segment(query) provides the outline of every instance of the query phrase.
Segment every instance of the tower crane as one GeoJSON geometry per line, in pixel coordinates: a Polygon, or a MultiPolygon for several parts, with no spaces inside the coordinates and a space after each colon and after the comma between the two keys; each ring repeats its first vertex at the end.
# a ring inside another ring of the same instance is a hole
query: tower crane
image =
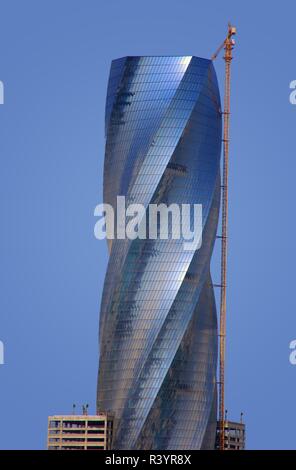
{"type": "Polygon", "coordinates": [[[221,274],[220,307],[219,344],[219,416],[218,420],[219,434],[219,449],[224,451],[225,447],[225,356],[226,324],[226,293],[227,271],[227,247],[228,225],[228,170],[229,148],[229,134],[230,112],[230,72],[232,57],[232,51],[235,44],[233,37],[236,33],[236,28],[229,23],[227,36],[226,38],[211,58],[213,62],[224,48],[225,52],[224,56],[225,64],[225,81],[223,123],[223,165],[222,188],[222,221],[221,252],[221,274]]]}

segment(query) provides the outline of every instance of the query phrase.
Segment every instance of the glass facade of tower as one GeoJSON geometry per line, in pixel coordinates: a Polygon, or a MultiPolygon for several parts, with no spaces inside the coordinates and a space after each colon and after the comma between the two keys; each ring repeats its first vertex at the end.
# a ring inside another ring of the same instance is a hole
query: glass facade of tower
{"type": "Polygon", "coordinates": [[[216,236],[220,199],[221,109],[216,75],[211,61],[191,56],[175,57],[125,57],[112,62],[109,80],[106,105],[106,145],[104,175],[104,202],[116,207],[116,196],[124,195],[127,203],[154,204],[202,204],[203,216],[203,235],[200,250],[184,251],[183,239],[116,239],[108,242],[110,255],[103,292],[100,319],[100,356],[97,404],[98,409],[114,413],[113,449],[198,449],[215,447],[216,419],[217,322],[215,301],[210,273],[210,260],[216,236]]]}

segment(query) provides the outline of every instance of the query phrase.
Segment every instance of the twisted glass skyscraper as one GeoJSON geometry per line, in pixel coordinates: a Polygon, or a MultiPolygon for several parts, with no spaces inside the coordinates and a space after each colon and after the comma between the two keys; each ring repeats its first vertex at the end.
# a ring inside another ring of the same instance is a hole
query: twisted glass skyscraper
{"type": "Polygon", "coordinates": [[[195,57],[125,57],[112,62],[106,102],[106,146],[104,176],[104,202],[116,207],[116,195],[124,195],[127,203],[141,203],[146,207],[151,203],[203,204],[203,235],[200,250],[185,251],[182,239],[108,240],[110,256],[103,292],[100,320],[100,358],[97,408],[115,413],[113,449],[189,449],[214,448],[216,425],[217,320],[215,302],[210,272],[210,260],[216,236],[220,199],[220,167],[221,121],[220,99],[215,72],[211,61],[195,57]]]}

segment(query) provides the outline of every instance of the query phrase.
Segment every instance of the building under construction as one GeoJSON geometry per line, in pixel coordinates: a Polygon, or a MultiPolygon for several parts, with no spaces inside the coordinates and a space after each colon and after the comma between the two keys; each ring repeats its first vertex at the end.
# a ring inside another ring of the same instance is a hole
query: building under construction
{"type": "Polygon", "coordinates": [[[95,415],[87,415],[85,407],[82,415],[71,414],[73,415],[59,415],[49,416],[48,421],[48,433],[47,446],[48,450],[107,450],[111,448],[113,425],[113,417],[106,413],[102,413],[95,415]]]}
{"type": "Polygon", "coordinates": [[[106,136],[104,171],[104,202],[115,208],[118,193],[146,207],[151,203],[201,204],[203,208],[203,241],[199,248],[185,252],[181,240],[173,237],[146,239],[136,238],[126,244],[116,239],[108,241],[110,257],[102,297],[100,319],[100,355],[97,398],[97,410],[112,410],[116,419],[112,446],[117,449],[214,449],[216,437],[216,400],[218,387],[219,407],[218,428],[219,450],[229,448],[228,438],[237,426],[225,421],[225,368],[228,196],[229,125],[230,119],[230,72],[236,28],[229,24],[226,38],[210,60],[192,56],[128,56],[112,61],[107,92],[105,124],[106,136]],[[216,237],[221,240],[221,278],[219,284],[213,284],[210,271],[211,259],[216,237]],[[225,82],[224,105],[221,106],[219,89],[213,62],[223,49],[225,64],[225,82]],[[220,288],[220,313],[219,330],[217,323],[214,287],[220,288]],[[217,236],[221,200],[222,233],[217,236]],[[223,147],[222,177],[220,181],[221,143],[223,147]],[[219,379],[216,379],[219,347],[219,379]]]}
{"type": "MultiPolygon", "coordinates": [[[[245,450],[245,427],[244,423],[240,422],[236,422],[228,421],[226,418],[224,421],[224,436],[223,443],[224,441],[224,446],[223,450],[245,450]]],[[[218,422],[217,432],[216,445],[216,449],[220,451],[220,444],[221,440],[220,433],[220,427],[218,422]]]]}

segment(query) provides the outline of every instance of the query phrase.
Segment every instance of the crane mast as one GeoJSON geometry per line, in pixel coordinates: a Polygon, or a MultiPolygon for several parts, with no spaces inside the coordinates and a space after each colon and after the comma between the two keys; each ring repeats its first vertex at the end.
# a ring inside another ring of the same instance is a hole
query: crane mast
{"type": "Polygon", "coordinates": [[[218,420],[219,432],[219,449],[224,451],[225,447],[225,351],[226,329],[226,296],[227,274],[227,248],[228,226],[228,170],[229,148],[230,101],[230,73],[232,57],[232,52],[235,42],[232,37],[236,32],[236,28],[229,24],[227,37],[211,59],[215,60],[219,53],[224,47],[225,73],[225,81],[223,121],[223,160],[222,183],[222,225],[221,248],[221,274],[220,307],[219,342],[219,416],[218,420]]]}

